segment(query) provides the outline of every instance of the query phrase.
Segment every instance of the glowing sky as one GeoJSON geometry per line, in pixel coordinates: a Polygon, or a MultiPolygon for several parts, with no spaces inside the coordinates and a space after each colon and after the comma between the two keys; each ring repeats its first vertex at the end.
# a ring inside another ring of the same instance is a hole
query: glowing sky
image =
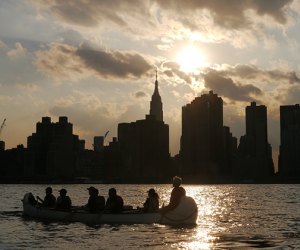
{"type": "Polygon", "coordinates": [[[55,123],[59,116],[67,116],[74,125],[74,132],[86,141],[86,147],[91,148],[93,136],[102,135],[110,129],[108,140],[117,135],[117,123],[142,119],[149,111],[149,104],[154,87],[155,75],[155,67],[158,67],[158,76],[160,91],[163,103],[165,122],[170,125],[170,148],[172,155],[178,153],[181,130],[181,107],[190,102],[197,96],[212,90],[224,99],[224,122],[238,138],[245,133],[245,107],[252,101],[266,105],[268,109],[269,140],[276,156],[279,144],[279,105],[299,103],[300,91],[299,57],[300,39],[300,1],[284,0],[209,0],[168,0],[135,1],[131,0],[39,0],[0,0],[0,120],[7,118],[7,124],[0,138],[6,142],[6,147],[10,148],[22,143],[26,145],[26,137],[35,131],[35,124],[44,116],[50,116],[55,123]]]}

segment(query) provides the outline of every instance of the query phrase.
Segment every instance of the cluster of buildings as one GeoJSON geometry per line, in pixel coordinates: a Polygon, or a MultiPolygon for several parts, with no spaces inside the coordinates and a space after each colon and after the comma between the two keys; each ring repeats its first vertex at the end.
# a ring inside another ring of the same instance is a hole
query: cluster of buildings
{"type": "Polygon", "coordinates": [[[5,150],[5,143],[0,141],[0,174],[2,181],[80,181],[86,178],[98,180],[105,182],[132,183],[156,183],[168,181],[174,174],[183,176],[186,182],[201,183],[259,182],[300,181],[300,109],[299,105],[280,107],[280,138],[279,171],[275,175],[271,146],[268,141],[267,124],[267,108],[263,105],[258,105],[253,101],[246,109],[246,134],[240,138],[239,144],[228,127],[223,125],[223,99],[211,91],[196,98],[190,103],[182,107],[182,131],[179,154],[171,158],[169,151],[169,126],[163,122],[163,106],[156,78],[154,91],[150,104],[150,112],[144,119],[129,123],[119,123],[117,135],[108,145],[104,145],[105,136],[94,136],[94,150],[85,150],[85,141],[73,134],[73,125],[69,122],[67,117],[59,117],[59,122],[52,122],[50,117],[43,117],[41,122],[36,123],[36,132],[27,138],[27,147],[20,145],[13,149],[5,150]]]}

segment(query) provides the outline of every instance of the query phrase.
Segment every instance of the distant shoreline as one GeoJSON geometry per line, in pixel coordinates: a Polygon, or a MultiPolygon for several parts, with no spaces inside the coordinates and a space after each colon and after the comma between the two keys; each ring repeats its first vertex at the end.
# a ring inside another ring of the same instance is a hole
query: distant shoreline
{"type": "MultiPolygon", "coordinates": [[[[114,181],[92,180],[51,180],[47,179],[39,180],[33,179],[29,180],[19,179],[10,179],[0,179],[0,184],[58,184],[114,184],[167,184],[171,185],[170,181],[151,181],[147,180],[143,181],[114,181]]],[[[237,180],[233,181],[225,180],[216,180],[212,181],[206,180],[191,180],[183,178],[184,180],[183,185],[223,185],[246,184],[300,184],[300,179],[284,179],[286,180],[278,179],[274,179],[257,181],[249,180],[237,180]]]]}

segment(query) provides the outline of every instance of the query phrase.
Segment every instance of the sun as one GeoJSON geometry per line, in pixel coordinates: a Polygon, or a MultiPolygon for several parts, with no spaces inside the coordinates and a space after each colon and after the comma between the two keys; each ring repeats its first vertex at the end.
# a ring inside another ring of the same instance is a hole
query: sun
{"type": "Polygon", "coordinates": [[[176,60],[180,66],[180,70],[181,70],[188,73],[195,73],[199,71],[199,67],[200,68],[205,66],[205,58],[202,52],[197,48],[191,45],[191,46],[186,47],[179,52],[177,56],[176,60]]]}

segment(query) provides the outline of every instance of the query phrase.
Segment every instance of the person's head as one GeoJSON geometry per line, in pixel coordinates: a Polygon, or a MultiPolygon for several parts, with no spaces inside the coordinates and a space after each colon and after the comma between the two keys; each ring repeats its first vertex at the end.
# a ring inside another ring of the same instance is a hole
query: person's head
{"type": "Polygon", "coordinates": [[[109,193],[109,197],[112,197],[116,196],[117,192],[115,188],[110,188],[109,191],[108,195],[109,193]]]}
{"type": "Polygon", "coordinates": [[[95,193],[96,188],[92,186],[86,189],[89,191],[89,195],[94,195],[95,193]]]}
{"type": "Polygon", "coordinates": [[[66,196],[67,192],[67,190],[63,188],[64,189],[59,190],[60,196],[66,196]]]}
{"type": "Polygon", "coordinates": [[[45,191],[47,195],[52,194],[53,191],[51,187],[47,187],[45,190],[45,191]]]}
{"type": "Polygon", "coordinates": [[[150,197],[154,197],[156,192],[155,191],[153,188],[152,188],[147,191],[148,193],[149,198],[150,197]]]}
{"type": "Polygon", "coordinates": [[[182,183],[182,178],[178,177],[179,176],[174,176],[173,179],[173,187],[179,187],[182,183]]]}

